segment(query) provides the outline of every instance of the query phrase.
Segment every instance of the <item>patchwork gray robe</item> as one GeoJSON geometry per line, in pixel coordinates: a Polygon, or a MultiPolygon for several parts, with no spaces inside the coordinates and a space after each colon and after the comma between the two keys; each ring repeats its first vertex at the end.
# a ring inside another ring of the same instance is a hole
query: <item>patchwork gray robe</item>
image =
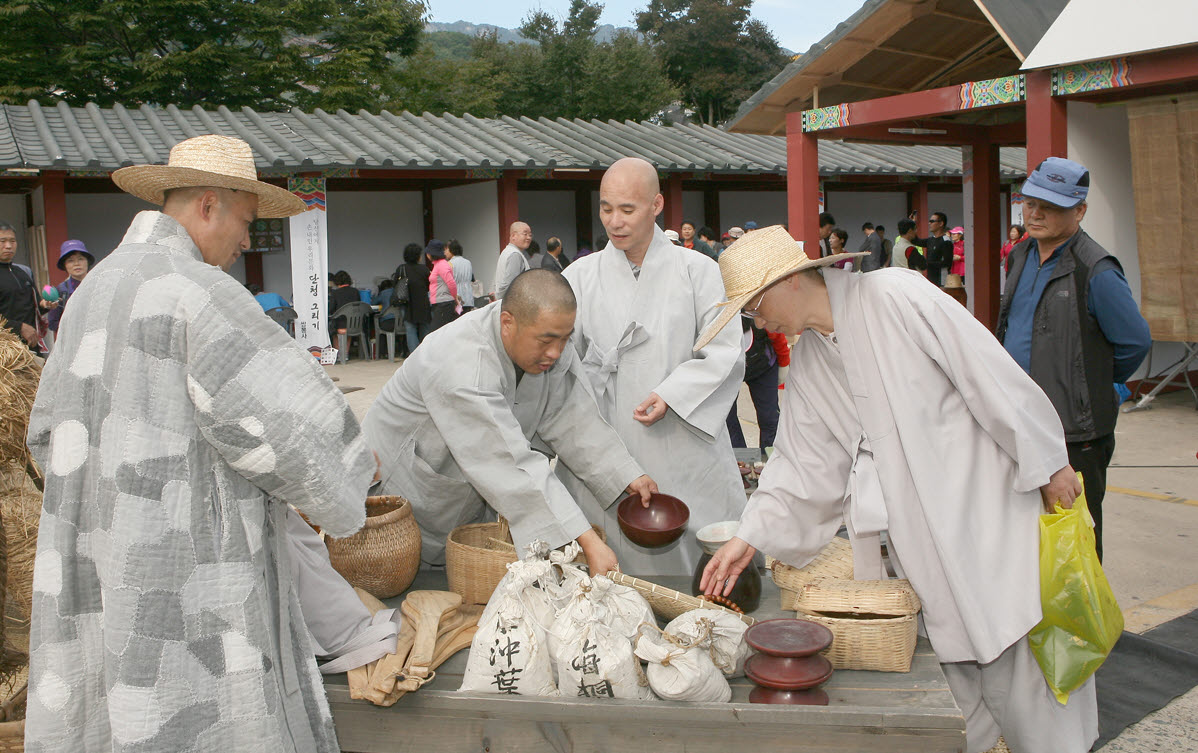
{"type": "Polygon", "coordinates": [[[120,246],[87,276],[64,315],[57,346],[46,364],[30,422],[28,443],[47,476],[34,574],[27,751],[336,751],[332,721],[291,579],[285,522],[289,502],[334,536],[348,535],[364,524],[364,498],[375,466],[351,410],[317,363],[264,314],[251,295],[233,278],[207,263],[179,223],[159,212],[140,212],[120,246]]]}

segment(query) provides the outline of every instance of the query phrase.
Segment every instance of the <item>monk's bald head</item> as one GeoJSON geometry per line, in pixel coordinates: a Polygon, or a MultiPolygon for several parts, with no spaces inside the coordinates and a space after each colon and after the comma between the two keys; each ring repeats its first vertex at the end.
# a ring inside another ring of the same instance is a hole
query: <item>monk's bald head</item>
{"type": "Polygon", "coordinates": [[[522,273],[515,278],[502,300],[500,318],[500,334],[505,350],[515,366],[527,374],[540,374],[549,370],[557,361],[566,347],[573,332],[576,310],[576,299],[570,285],[559,273],[543,269],[532,269],[522,273]]]}
{"type": "Polygon", "coordinates": [[[509,243],[522,251],[526,250],[532,242],[533,237],[531,229],[529,225],[521,221],[517,221],[512,223],[509,229],[509,243]]]}
{"type": "Polygon", "coordinates": [[[601,186],[610,182],[626,183],[637,188],[639,193],[648,199],[660,193],[660,183],[656,168],[646,160],[636,157],[628,157],[617,160],[605,173],[601,182],[601,186]]]}
{"type": "Polygon", "coordinates": [[[618,160],[604,174],[600,188],[600,218],[613,246],[626,254],[630,262],[639,265],[654,237],[657,215],[661,213],[664,203],[656,170],[650,163],[642,159],[629,157],[618,160]]]}
{"type": "Polygon", "coordinates": [[[511,284],[502,300],[501,311],[510,313],[519,324],[526,325],[534,323],[543,311],[574,314],[577,306],[576,298],[569,283],[560,273],[544,269],[530,269],[517,276],[511,284]]]}

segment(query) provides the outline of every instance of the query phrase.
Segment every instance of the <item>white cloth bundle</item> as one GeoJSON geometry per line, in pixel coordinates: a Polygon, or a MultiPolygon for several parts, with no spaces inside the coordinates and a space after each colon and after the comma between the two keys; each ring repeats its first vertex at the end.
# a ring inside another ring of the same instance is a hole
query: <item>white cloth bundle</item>
{"type": "Polygon", "coordinates": [[[557,626],[568,626],[578,619],[580,610],[589,612],[591,604],[601,604],[604,608],[606,625],[617,634],[632,642],[641,624],[648,622],[656,627],[656,621],[649,603],[632,588],[615,583],[605,576],[588,577],[577,565],[562,565],[562,580],[555,593],[553,601],[558,605],[554,629],[550,631],[549,640],[552,652],[557,655],[563,633],[557,626]]]}
{"type": "Polygon", "coordinates": [[[726,678],[713,662],[708,647],[677,638],[648,626],[643,626],[636,645],[636,655],[648,662],[646,673],[652,692],[664,700],[725,703],[731,699],[732,691],[726,678]]]}
{"type": "Polygon", "coordinates": [[[697,609],[682,614],[667,625],[665,632],[687,642],[702,646],[709,651],[713,663],[728,677],[735,677],[743,674],[743,666],[750,653],[750,649],[743,637],[748,626],[737,616],[723,610],[697,609]]]}
{"type": "Polygon", "coordinates": [[[643,684],[639,661],[634,654],[631,639],[612,628],[612,616],[605,604],[588,599],[580,599],[571,609],[559,616],[554,628],[558,645],[554,654],[561,695],[597,698],[650,699],[652,694],[647,684],[643,684]]]}
{"type": "Polygon", "coordinates": [[[554,620],[552,607],[541,585],[542,581],[555,577],[551,564],[534,551],[528,558],[511,564],[489,601],[478,624],[479,628],[473,639],[462,684],[459,690],[469,692],[550,696],[557,695],[552,666],[552,657],[546,639],[546,627],[554,620]]]}

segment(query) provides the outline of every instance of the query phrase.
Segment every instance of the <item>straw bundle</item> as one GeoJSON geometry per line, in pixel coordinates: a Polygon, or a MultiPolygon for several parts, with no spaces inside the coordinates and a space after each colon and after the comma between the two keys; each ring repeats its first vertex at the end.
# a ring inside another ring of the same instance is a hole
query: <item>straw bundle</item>
{"type": "Polygon", "coordinates": [[[41,372],[39,361],[20,339],[4,327],[4,319],[0,316],[0,472],[4,472],[10,466],[16,466],[24,470],[28,457],[25,440],[28,423],[41,372]]]}
{"type": "Polygon", "coordinates": [[[42,507],[42,495],[33,482],[23,471],[0,475],[0,517],[7,550],[7,573],[4,598],[4,631],[8,644],[13,650],[24,652],[28,651],[29,631],[32,597],[32,579],[39,520],[42,507]]]}

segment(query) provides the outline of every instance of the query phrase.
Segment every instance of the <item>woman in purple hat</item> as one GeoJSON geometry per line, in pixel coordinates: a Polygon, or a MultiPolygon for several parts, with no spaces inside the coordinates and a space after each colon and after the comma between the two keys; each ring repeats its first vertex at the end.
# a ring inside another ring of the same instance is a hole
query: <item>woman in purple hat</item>
{"type": "Polygon", "coordinates": [[[78,240],[67,240],[61,245],[60,256],[57,262],[58,268],[69,274],[68,278],[57,286],[59,296],[57,304],[47,315],[49,329],[57,334],[66,303],[95,263],[94,257],[87,249],[84,243],[78,240]]]}

